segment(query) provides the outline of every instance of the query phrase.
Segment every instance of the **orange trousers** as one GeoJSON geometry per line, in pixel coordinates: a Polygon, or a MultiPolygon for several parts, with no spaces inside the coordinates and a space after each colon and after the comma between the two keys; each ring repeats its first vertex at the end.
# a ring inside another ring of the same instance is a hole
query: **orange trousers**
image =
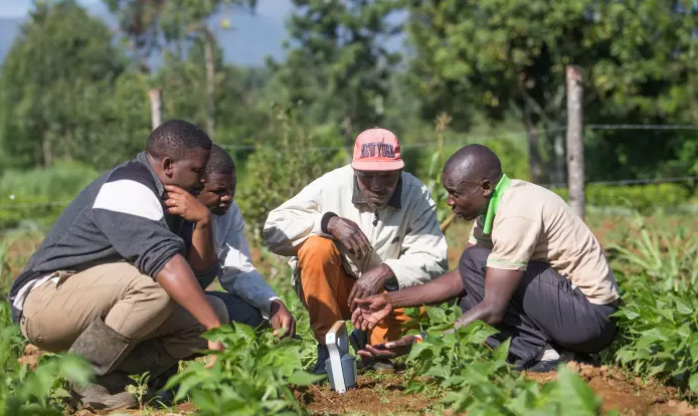
{"type": "MultiPolygon", "coordinates": [[[[307,239],[301,247],[298,253],[298,266],[300,270],[300,296],[309,313],[311,328],[318,342],[325,344],[325,336],[333,324],[337,321],[350,319],[351,313],[348,303],[348,297],[357,279],[346,274],[342,266],[340,253],[333,241],[324,237],[314,236],[307,239]]],[[[370,332],[369,337],[370,344],[377,344],[397,339],[402,335],[402,325],[411,320],[405,313],[404,309],[398,307],[370,332]]]]}

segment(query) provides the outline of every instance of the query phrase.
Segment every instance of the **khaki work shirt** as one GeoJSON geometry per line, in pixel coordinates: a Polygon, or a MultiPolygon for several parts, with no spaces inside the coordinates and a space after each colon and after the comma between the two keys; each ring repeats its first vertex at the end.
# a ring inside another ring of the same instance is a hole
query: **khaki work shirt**
{"type": "Polygon", "coordinates": [[[497,186],[489,207],[489,213],[478,218],[473,226],[469,243],[492,249],[487,262],[487,267],[500,269],[525,271],[529,261],[538,261],[547,263],[581,290],[593,304],[608,304],[619,299],[618,287],[601,247],[592,232],[580,218],[573,213],[567,203],[552,191],[531,183],[519,180],[509,180],[505,175],[497,186]]]}

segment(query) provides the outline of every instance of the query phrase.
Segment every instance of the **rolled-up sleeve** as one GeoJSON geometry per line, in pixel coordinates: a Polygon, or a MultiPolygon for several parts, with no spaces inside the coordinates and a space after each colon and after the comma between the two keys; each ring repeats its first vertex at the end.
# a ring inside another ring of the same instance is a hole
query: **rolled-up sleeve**
{"type": "Polygon", "coordinates": [[[426,282],[445,273],[448,269],[447,246],[446,240],[439,227],[436,217],[435,204],[426,188],[422,186],[421,197],[417,199],[415,206],[407,219],[409,226],[403,240],[399,258],[385,260],[385,264],[389,266],[395,274],[400,288],[408,287],[426,282]]]}
{"type": "Polygon", "coordinates": [[[224,230],[215,230],[222,233],[222,249],[218,255],[220,267],[219,278],[221,284],[225,290],[238,296],[261,311],[264,317],[268,319],[271,301],[280,298],[276,293],[266,282],[251,262],[248,242],[244,234],[244,220],[238,208],[235,204],[227,215],[232,215],[231,219],[224,230]]]}

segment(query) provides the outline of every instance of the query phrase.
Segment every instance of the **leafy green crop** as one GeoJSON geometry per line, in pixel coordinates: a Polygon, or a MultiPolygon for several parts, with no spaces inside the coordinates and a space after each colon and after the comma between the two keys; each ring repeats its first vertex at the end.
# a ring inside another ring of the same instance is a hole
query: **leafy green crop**
{"type": "Polygon", "coordinates": [[[486,339],[498,331],[479,321],[475,322],[450,334],[442,335],[443,328],[452,324],[460,309],[454,305],[447,309],[429,308],[427,312],[433,324],[423,343],[414,345],[406,361],[414,368],[407,392],[423,392],[430,384],[446,390],[443,400],[448,407],[458,412],[466,410],[468,415],[539,415],[562,414],[569,415],[595,415],[600,413],[600,402],[588,385],[573,372],[560,365],[557,381],[543,385],[525,378],[523,374],[515,371],[506,363],[509,346],[508,340],[492,350],[484,345],[486,339]]]}
{"type": "Polygon", "coordinates": [[[196,362],[168,382],[166,389],[179,385],[176,400],[189,396],[196,403],[200,415],[218,415],[225,414],[248,415],[271,414],[301,414],[306,412],[296,401],[290,385],[304,386],[323,378],[306,373],[301,366],[301,342],[291,339],[278,340],[268,330],[258,334],[248,326],[240,324],[232,324],[211,331],[204,336],[210,339],[222,340],[226,347],[224,352],[216,353],[218,359],[212,369],[206,369],[203,362],[196,362]]]}
{"type": "Polygon", "coordinates": [[[613,346],[612,360],[645,376],[657,376],[661,378],[670,378],[698,393],[698,286],[698,239],[694,236],[684,236],[650,229],[640,223],[640,238],[628,241],[626,247],[612,246],[618,254],[617,259],[621,267],[628,265],[640,268],[640,273],[627,275],[616,269],[616,275],[625,291],[623,298],[624,304],[615,315],[619,331],[613,346]]]}
{"type": "Polygon", "coordinates": [[[9,304],[0,301],[0,371],[0,416],[9,415],[31,416],[38,415],[62,415],[63,411],[60,400],[68,395],[65,385],[65,379],[82,384],[89,382],[92,373],[88,364],[79,357],[69,355],[44,357],[38,368],[34,371],[29,371],[26,366],[20,367],[17,358],[21,353],[24,342],[17,326],[10,323],[9,304]]]}

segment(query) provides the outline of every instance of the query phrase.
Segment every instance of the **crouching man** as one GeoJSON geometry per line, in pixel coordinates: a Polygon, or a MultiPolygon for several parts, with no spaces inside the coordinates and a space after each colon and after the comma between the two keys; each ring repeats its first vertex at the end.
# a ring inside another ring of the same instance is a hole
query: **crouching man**
{"type": "Polygon", "coordinates": [[[10,297],[14,319],[27,339],[42,349],[53,352],[69,351],[82,356],[90,362],[97,377],[95,384],[73,387],[73,393],[83,406],[98,409],[136,408],[139,404],[135,396],[125,391],[130,374],[150,373],[150,379],[156,381],[162,374],[177,368],[178,361],[189,357],[205,348],[223,350],[221,343],[204,341],[200,336],[205,330],[217,327],[228,320],[225,305],[218,299],[204,294],[185,256],[185,244],[180,234],[186,218],[170,214],[163,205],[165,186],[174,185],[196,194],[205,180],[204,172],[212,144],[208,136],[194,125],[180,120],[171,120],[156,128],[148,138],[146,151],[139,154],[136,159],[114,168],[91,183],[68,205],[12,286],[10,297]]]}
{"type": "MultiPolygon", "coordinates": [[[[311,327],[318,343],[318,360],[312,371],[317,374],[325,373],[326,346],[325,335],[336,320],[349,319],[356,299],[379,293],[421,284],[447,271],[447,249],[445,239],[436,220],[434,203],[426,187],[415,177],[402,171],[404,166],[397,137],[385,129],[369,129],[356,138],[352,164],[330,172],[311,183],[297,195],[270,213],[264,228],[264,237],[269,248],[278,255],[293,256],[291,264],[294,269],[294,283],[310,316],[311,327]]],[[[370,332],[370,343],[380,343],[399,338],[402,324],[409,320],[403,309],[395,308],[370,332]]]]}
{"type": "MultiPolygon", "coordinates": [[[[359,301],[352,318],[355,325],[361,328],[370,328],[380,323],[392,309],[436,303],[462,296],[463,315],[455,326],[463,326],[480,319],[501,332],[489,341],[493,345],[511,337],[509,359],[517,368],[543,372],[554,370],[559,362],[573,358],[574,354],[595,353],[609,345],[615,336],[616,327],[609,316],[617,310],[619,301],[618,287],[599,243],[584,222],[572,212],[564,200],[549,190],[527,182],[509,179],[503,172],[498,157],[485,146],[468,145],[457,152],[446,162],[441,182],[449,193],[448,203],[459,217],[469,220],[477,219],[473,227],[468,247],[463,253],[457,269],[418,287],[373,296],[359,301]]],[[[405,352],[419,337],[410,336],[386,345],[370,346],[359,353],[364,356],[391,357],[405,352]]]]}
{"type": "Polygon", "coordinates": [[[191,236],[185,236],[185,241],[191,242],[188,256],[190,264],[197,273],[197,277],[202,288],[207,288],[217,276],[225,292],[207,291],[207,295],[218,298],[225,304],[230,321],[243,323],[255,327],[270,325],[276,336],[295,336],[295,321],[281,299],[264,280],[251,261],[248,243],[244,233],[244,221],[238,206],[233,201],[236,188],[236,178],[235,165],[231,157],[220,146],[213,144],[206,168],[206,182],[197,199],[180,188],[169,186],[166,202],[169,213],[186,216],[189,220],[191,236]]]}

